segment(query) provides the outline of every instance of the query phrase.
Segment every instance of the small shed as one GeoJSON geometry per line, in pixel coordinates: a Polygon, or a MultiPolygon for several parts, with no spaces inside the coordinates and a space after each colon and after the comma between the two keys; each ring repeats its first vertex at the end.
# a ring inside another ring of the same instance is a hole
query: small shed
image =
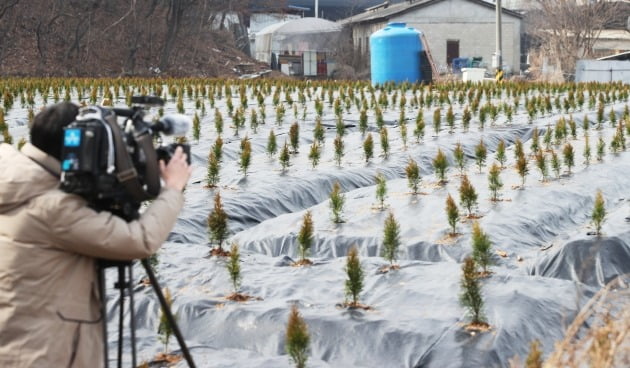
{"type": "Polygon", "coordinates": [[[288,75],[319,76],[329,76],[334,69],[334,57],[341,33],[342,27],[338,24],[324,19],[307,17],[273,24],[266,27],[256,34],[255,49],[255,58],[260,61],[269,63],[272,69],[279,70],[288,75]]]}
{"type": "Polygon", "coordinates": [[[604,57],[597,60],[578,60],[576,67],[576,82],[600,82],[604,83],[611,82],[620,82],[630,84],[630,51],[604,57]]]}

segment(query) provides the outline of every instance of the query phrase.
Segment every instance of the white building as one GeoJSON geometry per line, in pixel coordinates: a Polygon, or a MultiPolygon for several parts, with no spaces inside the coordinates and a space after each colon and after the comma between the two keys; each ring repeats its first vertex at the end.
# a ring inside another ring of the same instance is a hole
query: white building
{"type": "MultiPolygon", "coordinates": [[[[454,58],[466,57],[482,57],[482,65],[491,66],[492,56],[495,52],[495,5],[482,0],[409,0],[401,3],[393,4],[386,3],[369,9],[365,12],[339,22],[351,28],[354,47],[367,55],[369,51],[369,38],[371,34],[383,28],[390,22],[402,22],[424,33],[431,54],[439,70],[446,71],[454,58]]],[[[503,8],[502,13],[502,54],[504,71],[516,71],[520,70],[521,48],[522,14],[503,8]]]]}

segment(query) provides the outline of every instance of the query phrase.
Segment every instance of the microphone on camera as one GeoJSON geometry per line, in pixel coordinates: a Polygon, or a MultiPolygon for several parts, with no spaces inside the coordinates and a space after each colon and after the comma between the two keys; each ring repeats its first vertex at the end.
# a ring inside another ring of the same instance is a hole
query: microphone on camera
{"type": "Polygon", "coordinates": [[[166,135],[184,135],[189,129],[192,124],[192,119],[186,115],[180,114],[169,114],[160,119],[159,121],[152,125],[152,129],[157,132],[161,132],[166,135]]]}

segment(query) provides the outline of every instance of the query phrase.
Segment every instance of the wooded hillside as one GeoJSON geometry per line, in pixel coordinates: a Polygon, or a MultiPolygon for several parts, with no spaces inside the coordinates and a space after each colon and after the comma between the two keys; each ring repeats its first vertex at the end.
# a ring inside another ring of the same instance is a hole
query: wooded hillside
{"type": "MultiPolygon", "coordinates": [[[[252,0],[10,0],[2,0],[0,4],[0,75],[67,76],[121,76],[125,75],[208,76],[229,75],[236,64],[247,61],[247,56],[237,49],[234,34],[246,35],[242,30],[226,29],[224,21],[227,15],[245,20],[252,0]]],[[[240,44],[247,43],[245,38],[240,44]]]]}

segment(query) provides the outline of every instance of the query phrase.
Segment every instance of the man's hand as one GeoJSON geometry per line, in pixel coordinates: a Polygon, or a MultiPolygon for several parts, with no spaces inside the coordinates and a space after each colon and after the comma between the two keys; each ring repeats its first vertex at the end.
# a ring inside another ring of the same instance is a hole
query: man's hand
{"type": "Polygon", "coordinates": [[[192,169],[187,163],[187,156],[181,147],[177,147],[167,166],[162,159],[159,163],[160,166],[161,176],[165,183],[166,187],[182,191],[191,175],[192,169]]]}

